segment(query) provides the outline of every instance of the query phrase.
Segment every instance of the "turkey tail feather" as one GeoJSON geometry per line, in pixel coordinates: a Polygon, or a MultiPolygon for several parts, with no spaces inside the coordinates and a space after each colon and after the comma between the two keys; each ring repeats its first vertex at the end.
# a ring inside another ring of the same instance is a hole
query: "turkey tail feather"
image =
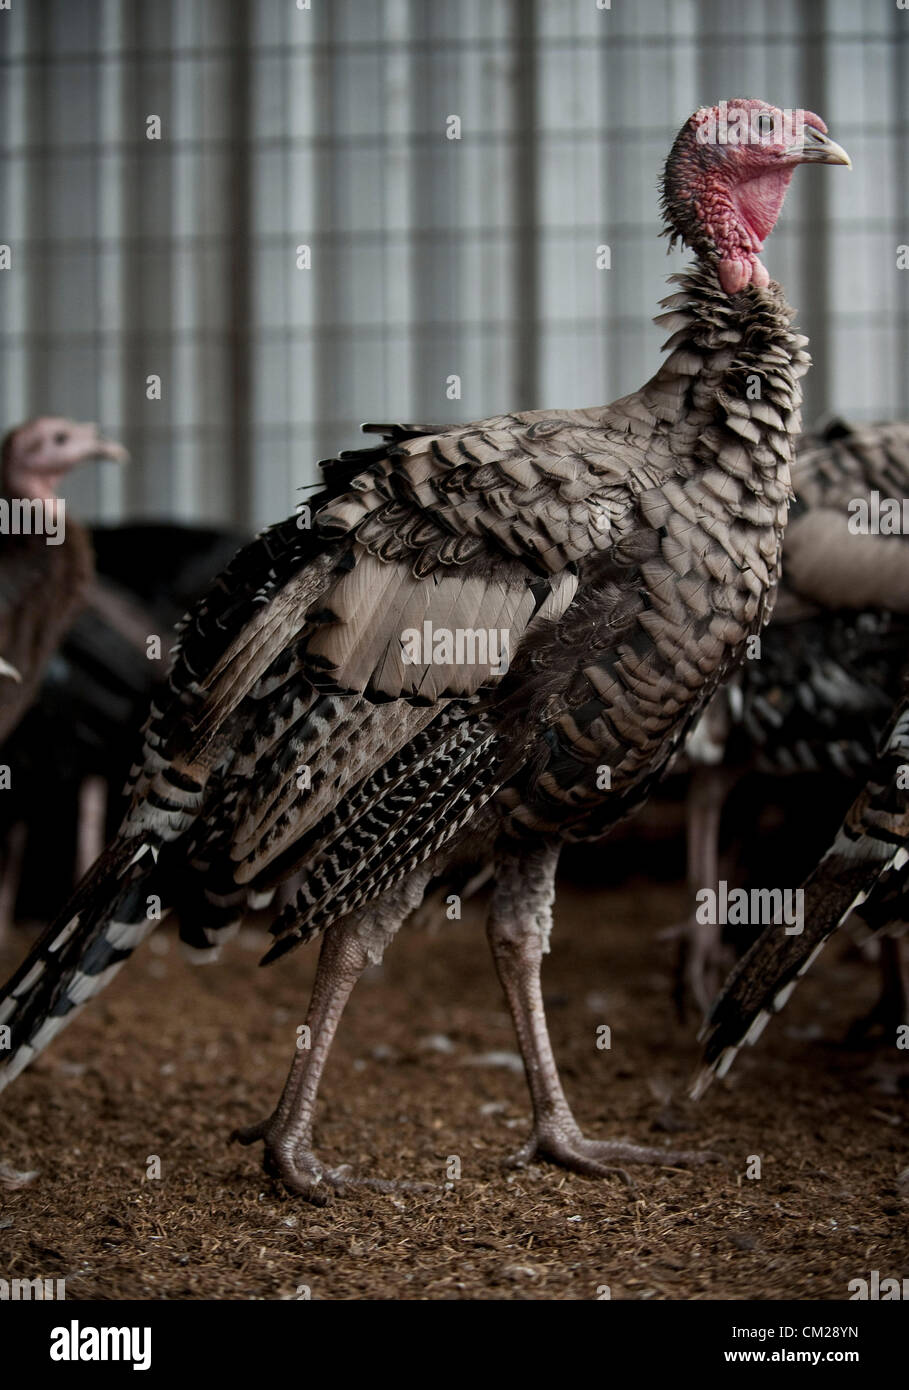
{"type": "MultiPolygon", "coordinates": [[[[853,910],[872,898],[879,902],[882,894],[901,904],[903,871],[909,860],[909,800],[899,772],[909,759],[909,695],[904,695],[896,706],[882,741],[874,772],[849,809],[832,845],[803,886],[803,933],[787,936],[780,925],[769,926],[730,974],[705,1023],[701,1036],[705,1041],[704,1063],[691,1090],[696,1099],[707,1089],[713,1076],[726,1074],[742,1043],[755,1043],[772,1014],[779,1012],[830,936],[844,923],[853,910]]],[[[889,914],[896,921],[899,911],[889,914]]]]}
{"type": "Polygon", "coordinates": [[[136,849],[136,840],[116,840],[91,869],[64,910],[46,930],[0,993],[0,1090],[4,1089],[53,1039],[89,999],[100,992],[159,921],[148,918],[146,900],[156,863],[156,852],[145,844],[136,849]]]}
{"type": "Polygon", "coordinates": [[[869,870],[874,881],[890,866],[899,851],[869,842],[851,842],[841,833],[804,887],[804,929],[800,935],[786,935],[781,923],[768,926],[730,974],[699,1035],[704,1041],[704,1062],[691,1091],[698,1099],[707,1089],[714,1075],[725,1076],[742,1045],[755,1043],[772,1015],[783,1009],[800,978],[807,972],[826,942],[868,895],[869,870]]]}

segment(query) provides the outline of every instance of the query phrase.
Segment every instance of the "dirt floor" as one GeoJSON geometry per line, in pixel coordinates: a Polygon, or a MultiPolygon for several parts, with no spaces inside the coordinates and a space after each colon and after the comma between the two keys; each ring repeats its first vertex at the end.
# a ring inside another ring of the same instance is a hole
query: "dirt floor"
{"type": "MultiPolygon", "coordinates": [[[[261,1118],[277,1097],[303,1015],[315,958],[312,948],[259,971],[262,933],[247,929],[216,966],[193,970],[165,930],[145,946],[108,990],[2,1098],[0,1157],[17,1168],[41,1169],[31,1186],[0,1189],[0,1276],[65,1278],[68,1298],[291,1299],[305,1286],[317,1299],[595,1299],[603,1284],[622,1299],[845,1299],[852,1278],[909,1274],[909,1200],[896,1180],[909,1163],[909,1058],[892,1047],[851,1051],[839,1045],[848,1023],[875,998],[876,975],[855,953],[830,950],[760,1041],[696,1107],[684,1098],[697,1053],[692,1030],[678,1026],[670,1002],[670,951],[655,932],[683,913],[682,888],[639,882],[609,891],[566,882],[559,895],[554,946],[544,977],[554,1041],[569,1095],[588,1134],[717,1150],[729,1164],[694,1170],[633,1169],[635,1186],[584,1179],[545,1165],[514,1173],[502,1165],[529,1127],[528,1097],[475,906],[436,934],[402,931],[381,969],[362,981],[348,1009],[326,1074],[318,1135],[321,1156],[373,1174],[438,1183],[438,1192],[349,1193],[321,1210],[284,1194],[259,1169],[259,1153],[226,1143],[233,1125],[261,1118]],[[612,1028],[612,1050],[597,1050],[595,1029],[603,1022],[612,1028]],[[444,1186],[450,1157],[460,1158],[462,1177],[444,1186]],[[762,1158],[761,1179],[744,1176],[749,1155],[762,1158]],[[161,1178],[147,1179],[150,1155],[160,1158],[161,1178]]],[[[0,959],[5,971],[22,949],[22,938],[0,959]]]]}

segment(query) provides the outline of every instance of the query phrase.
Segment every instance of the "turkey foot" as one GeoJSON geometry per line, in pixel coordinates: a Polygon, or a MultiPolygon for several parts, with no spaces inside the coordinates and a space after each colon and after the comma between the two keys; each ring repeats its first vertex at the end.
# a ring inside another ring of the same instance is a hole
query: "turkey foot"
{"type": "Polygon", "coordinates": [[[595,1140],[587,1138],[573,1121],[556,1126],[551,1124],[535,1132],[524,1146],[508,1162],[509,1167],[522,1168],[535,1161],[548,1162],[584,1176],[596,1178],[620,1177],[627,1186],[634,1187],[633,1182],[624,1165],[662,1166],[676,1168],[699,1166],[709,1162],[724,1162],[721,1156],[709,1151],[676,1150],[634,1145],[621,1141],[595,1140]]]}
{"type": "Polygon", "coordinates": [[[407,1191],[437,1191],[438,1187],[427,1183],[354,1176],[349,1166],[342,1164],[332,1169],[325,1167],[308,1145],[294,1142],[293,1136],[281,1136],[273,1115],[264,1121],[234,1130],[229,1140],[247,1146],[262,1140],[265,1145],[263,1168],[269,1176],[281,1182],[288,1190],[319,1206],[326,1205],[334,1192],[345,1189],[360,1188],[387,1193],[407,1191]]]}
{"type": "Polygon", "coordinates": [[[535,1159],[552,1162],[571,1171],[594,1177],[603,1177],[618,1173],[628,1179],[621,1169],[623,1164],[674,1167],[694,1167],[710,1162],[722,1162],[722,1157],[709,1151],[676,1150],[636,1145],[620,1141],[596,1140],[586,1138],[576,1125],[534,1134],[528,1142],[511,1161],[514,1166],[524,1166],[535,1159]]]}

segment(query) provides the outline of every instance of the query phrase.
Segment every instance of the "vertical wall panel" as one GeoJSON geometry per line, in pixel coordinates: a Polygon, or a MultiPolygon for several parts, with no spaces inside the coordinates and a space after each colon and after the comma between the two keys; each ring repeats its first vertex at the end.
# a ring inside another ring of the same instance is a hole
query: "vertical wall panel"
{"type": "Polygon", "coordinates": [[[798,174],[766,256],[814,342],[818,368],[808,384],[808,409],[877,419],[905,414],[909,271],[897,270],[897,246],[909,242],[909,19],[893,5],[807,0],[731,6],[720,0],[643,0],[599,10],[592,0],[318,0],[307,11],[286,0],[34,0],[0,13],[0,241],[14,245],[13,270],[0,276],[0,399],[5,424],[44,409],[97,417],[127,438],[136,462],[122,473],[109,464],[73,480],[72,501],[87,516],[159,515],[258,524],[290,511],[321,455],[357,443],[362,418],[464,419],[526,405],[591,404],[635,388],[659,362],[660,332],[650,323],[669,273],[684,262],[659,236],[657,187],[664,155],[681,119],[698,103],[746,92],[789,105],[818,105],[855,160],[855,173],[806,170],[798,174]],[[164,377],[164,401],[146,401],[145,378],[152,371],[164,377]],[[146,141],[145,118],[162,115],[164,140],[146,141]],[[297,245],[312,246],[312,270],[296,269],[297,245]],[[596,269],[596,246],[610,246],[611,270],[596,269]],[[461,140],[446,139],[448,116],[461,117],[461,140]],[[446,380],[461,377],[461,399],[448,398],[446,380]]]}

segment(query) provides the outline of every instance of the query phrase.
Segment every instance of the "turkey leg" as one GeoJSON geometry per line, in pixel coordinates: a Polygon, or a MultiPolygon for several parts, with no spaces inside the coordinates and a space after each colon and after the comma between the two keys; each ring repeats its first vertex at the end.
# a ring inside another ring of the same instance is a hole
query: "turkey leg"
{"type": "Polygon", "coordinates": [[[23,822],[16,822],[9,830],[5,844],[0,851],[0,942],[4,941],[16,920],[16,908],[21,880],[28,834],[27,825],[23,822]]]}
{"type": "Polygon", "coordinates": [[[406,916],[418,905],[430,873],[421,870],[361,913],[352,914],[328,928],[323,940],[307,1016],[310,1046],[296,1052],[281,1098],[273,1114],[263,1122],[235,1130],[230,1139],[249,1145],[261,1139],[265,1144],[264,1168],[290,1190],[321,1206],[329,1200],[332,1190],[355,1185],[381,1191],[422,1190],[427,1185],[351,1176],[346,1165],[328,1170],[313,1152],[313,1119],[320,1080],[345,1004],[365,967],[380,960],[383,951],[406,916]]]}
{"type": "Polygon", "coordinates": [[[846,1039],[847,1046],[857,1046],[865,1044],[870,1035],[878,1029],[882,1031],[887,1042],[891,1042],[897,1029],[909,1022],[909,952],[904,938],[882,935],[880,939],[880,962],[881,992],[873,1008],[850,1026],[846,1039]]]}
{"type": "Polygon", "coordinates": [[[105,778],[97,775],[85,777],[79,786],[76,859],[76,881],[80,881],[104,850],[106,839],[106,823],[108,788],[105,778]]]}
{"type": "Polygon", "coordinates": [[[721,767],[701,766],[692,773],[688,795],[687,818],[688,851],[687,884],[692,905],[690,917],[682,925],[674,995],[679,1016],[684,1021],[688,996],[692,997],[702,1014],[706,1014],[732,962],[722,943],[722,927],[717,923],[698,923],[693,903],[698,891],[707,887],[715,892],[720,878],[719,859],[719,842],[723,807],[736,778],[729,770],[721,767]]]}
{"type": "Polygon", "coordinates": [[[603,1177],[615,1172],[623,1164],[686,1166],[716,1159],[715,1154],[643,1147],[621,1142],[588,1139],[582,1134],[563,1091],[546,1024],[540,978],[541,964],[551,929],[558,847],[547,846],[526,851],[506,852],[499,860],[487,932],[498,975],[512,1016],[523,1060],[533,1108],[533,1131],[530,1139],[512,1161],[520,1167],[539,1157],[585,1175],[603,1177]]]}

